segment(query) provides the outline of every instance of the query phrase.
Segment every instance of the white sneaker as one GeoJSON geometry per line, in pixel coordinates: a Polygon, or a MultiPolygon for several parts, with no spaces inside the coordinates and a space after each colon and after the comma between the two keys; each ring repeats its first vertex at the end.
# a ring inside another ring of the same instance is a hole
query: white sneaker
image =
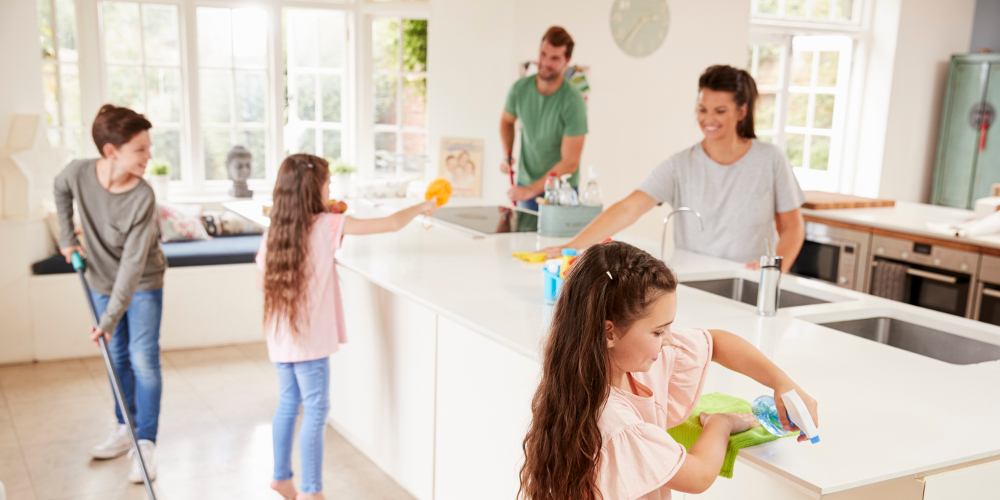
{"type": "Polygon", "coordinates": [[[127,426],[124,424],[119,424],[115,421],[113,430],[103,443],[92,448],[91,455],[97,459],[112,459],[120,456],[129,451],[131,445],[127,426]]]}
{"type": "MultiPolygon", "coordinates": [[[[138,444],[144,461],[146,466],[146,470],[150,481],[154,481],[156,478],[157,464],[155,456],[155,444],[149,440],[139,440],[138,444]]],[[[128,478],[133,483],[142,485],[143,481],[139,459],[135,458],[130,472],[128,478]]],[[[130,457],[134,454],[130,451],[130,457]]]]}

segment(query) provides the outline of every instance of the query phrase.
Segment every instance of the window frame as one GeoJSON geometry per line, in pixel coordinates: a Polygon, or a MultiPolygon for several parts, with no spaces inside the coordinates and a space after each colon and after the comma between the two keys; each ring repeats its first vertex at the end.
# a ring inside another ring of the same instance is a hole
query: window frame
{"type": "Polygon", "coordinates": [[[191,161],[193,150],[190,140],[190,108],[187,103],[190,98],[189,78],[186,58],[185,29],[185,3],[181,0],[94,0],[93,5],[96,10],[97,25],[96,30],[97,35],[98,70],[100,81],[98,88],[100,103],[111,103],[109,85],[109,66],[141,68],[142,97],[144,106],[143,113],[148,113],[149,98],[147,68],[176,68],[180,75],[180,101],[178,105],[179,123],[166,126],[154,124],[156,128],[165,128],[178,131],[181,138],[179,156],[181,164],[180,180],[171,180],[171,185],[187,184],[191,178],[191,161]],[[106,49],[104,12],[101,5],[107,2],[133,3],[139,6],[139,23],[141,62],[137,64],[109,60],[106,49]],[[145,52],[145,29],[143,25],[143,8],[146,4],[176,6],[177,10],[179,52],[177,66],[156,63],[150,64],[147,60],[145,52]]]}
{"type": "Polygon", "coordinates": [[[244,130],[263,130],[265,134],[264,179],[248,179],[247,184],[249,189],[265,189],[272,184],[277,171],[273,159],[277,156],[273,123],[278,115],[274,115],[273,95],[272,88],[276,85],[272,53],[274,49],[272,23],[268,23],[268,30],[265,36],[265,63],[263,68],[241,68],[235,62],[235,49],[231,55],[231,67],[222,67],[203,64],[199,57],[197,14],[199,8],[221,8],[230,10],[230,23],[234,9],[247,8],[258,8],[264,11],[269,20],[273,13],[264,6],[235,1],[228,2],[218,1],[209,2],[197,1],[191,3],[191,18],[186,20],[189,24],[181,29],[190,33],[186,50],[190,76],[187,86],[188,93],[192,96],[188,116],[192,154],[188,160],[192,165],[192,170],[198,173],[188,184],[189,190],[198,193],[226,193],[233,183],[228,179],[207,179],[207,166],[205,162],[205,150],[204,131],[209,130],[222,130],[221,122],[207,125],[201,119],[201,70],[229,72],[231,83],[230,110],[232,114],[230,122],[225,128],[229,130],[231,139],[244,130]],[[236,72],[241,71],[265,71],[268,87],[265,91],[265,116],[263,125],[249,127],[240,123],[236,116],[236,72]]]}
{"type": "Polygon", "coordinates": [[[410,133],[419,133],[424,134],[425,138],[424,166],[418,175],[426,176],[430,158],[429,109],[425,96],[425,125],[421,127],[409,126],[405,124],[405,94],[404,83],[408,77],[423,78],[425,86],[429,84],[427,66],[421,71],[408,71],[404,70],[403,52],[405,31],[404,20],[421,20],[430,22],[425,18],[409,16],[385,15],[370,15],[369,30],[377,19],[396,19],[398,24],[397,65],[393,70],[378,69],[374,68],[374,53],[372,53],[370,61],[372,69],[368,75],[371,80],[370,89],[375,95],[375,83],[379,77],[384,76],[396,77],[396,124],[380,124],[375,122],[375,102],[368,111],[371,113],[371,133],[366,135],[365,140],[371,139],[373,152],[371,172],[373,176],[378,175],[374,163],[374,155],[377,151],[375,144],[375,135],[380,132],[390,132],[396,134],[396,147],[394,171],[388,176],[395,177],[411,175],[407,173],[405,146],[405,134],[410,133]]]}
{"type": "MultiPolygon", "coordinates": [[[[71,141],[67,139],[75,132],[80,133],[80,149],[72,153],[81,154],[87,150],[88,141],[85,132],[84,122],[82,81],[84,76],[81,72],[81,45],[78,15],[79,5],[74,1],[73,30],[76,34],[77,52],[77,61],[63,61],[60,56],[61,46],[59,39],[59,16],[57,10],[57,0],[37,0],[36,5],[41,1],[48,3],[49,13],[49,22],[52,32],[53,59],[47,60],[44,56],[40,59],[44,82],[44,74],[46,65],[53,65],[55,73],[55,101],[58,124],[54,126],[49,124],[45,116],[43,116],[46,133],[46,138],[52,146],[67,148],[71,141]],[[67,124],[63,74],[63,66],[72,66],[76,68],[79,101],[77,110],[80,120],[79,124],[67,124]],[[51,133],[57,133],[59,137],[59,144],[52,144],[51,133]]],[[[36,28],[40,31],[41,12],[36,12],[36,28]]],[[[43,100],[45,99],[43,88],[43,100]]]]}
{"type": "Polygon", "coordinates": [[[792,41],[795,36],[820,37],[835,35],[844,36],[850,40],[849,47],[850,61],[848,65],[838,65],[838,89],[844,80],[843,97],[837,94],[835,106],[834,126],[840,130],[833,135],[839,137],[837,146],[831,139],[830,155],[827,172],[801,168],[792,169],[804,190],[815,189],[851,194],[855,191],[854,183],[857,159],[866,68],[868,63],[868,52],[871,45],[871,23],[874,0],[855,0],[855,23],[828,23],[812,21],[805,19],[781,19],[770,17],[761,17],[754,14],[758,0],[752,0],[748,45],[758,43],[782,43],[781,80],[779,84],[783,89],[776,101],[776,134],[781,136],[780,148],[786,151],[786,143],[784,139],[789,101],[792,61],[792,41]],[[836,158],[835,169],[830,168],[836,158]]]}
{"type": "MultiPolygon", "coordinates": [[[[181,179],[170,183],[171,198],[215,199],[226,194],[231,182],[224,180],[206,180],[200,109],[200,89],[197,29],[197,7],[221,7],[226,8],[255,7],[264,9],[268,16],[267,55],[269,82],[266,133],[270,140],[265,166],[265,179],[251,179],[248,183],[250,188],[262,193],[270,193],[286,148],[283,131],[285,124],[285,84],[283,76],[286,55],[282,43],[282,10],[286,8],[335,10],[345,12],[347,45],[342,86],[342,159],[356,166],[361,175],[374,176],[374,91],[372,71],[371,20],[375,17],[430,20],[430,5],[428,1],[312,0],[121,0],[138,4],[160,4],[177,6],[180,33],[181,179]]],[[[81,120],[85,129],[101,104],[108,101],[108,65],[101,5],[104,0],[74,0],[76,8],[81,94],[81,120]]],[[[430,148],[431,124],[428,103],[427,148],[428,160],[432,156],[430,148]]],[[[87,150],[88,137],[83,137],[84,149],[87,150]]],[[[425,168],[432,168],[429,160],[425,168]]]]}

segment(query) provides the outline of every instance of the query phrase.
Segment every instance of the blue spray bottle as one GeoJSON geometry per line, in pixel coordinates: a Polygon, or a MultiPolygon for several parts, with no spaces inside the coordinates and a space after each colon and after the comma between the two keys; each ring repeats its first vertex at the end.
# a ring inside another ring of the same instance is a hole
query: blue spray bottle
{"type": "MultiPolygon", "coordinates": [[[[793,390],[781,395],[782,400],[785,404],[786,412],[789,422],[799,428],[800,432],[808,437],[814,445],[820,441],[818,431],[804,402],[796,392],[793,390]]],[[[752,412],[765,429],[773,435],[780,437],[788,436],[795,431],[785,431],[782,427],[773,396],[763,395],[754,400],[752,404],[752,412]]]]}

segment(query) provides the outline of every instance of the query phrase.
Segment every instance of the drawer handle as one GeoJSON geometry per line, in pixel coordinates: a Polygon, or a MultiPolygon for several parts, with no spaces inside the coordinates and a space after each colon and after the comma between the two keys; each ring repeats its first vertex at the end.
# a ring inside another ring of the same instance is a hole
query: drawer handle
{"type": "Polygon", "coordinates": [[[957,282],[957,278],[951,276],[910,268],[906,268],[906,274],[913,276],[929,279],[936,281],[954,284],[957,282]]]}
{"type": "Polygon", "coordinates": [[[1000,299],[1000,291],[989,288],[983,288],[982,293],[983,295],[991,297],[1000,299]]]}

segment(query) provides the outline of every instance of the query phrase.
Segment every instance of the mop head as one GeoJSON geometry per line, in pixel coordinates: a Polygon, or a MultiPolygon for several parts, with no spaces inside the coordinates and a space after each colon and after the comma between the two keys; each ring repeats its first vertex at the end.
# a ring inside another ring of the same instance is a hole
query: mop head
{"type": "Polygon", "coordinates": [[[439,208],[447,203],[452,192],[452,188],[451,184],[447,179],[441,178],[437,178],[429,184],[425,196],[425,200],[429,200],[436,197],[436,203],[439,208]]]}

